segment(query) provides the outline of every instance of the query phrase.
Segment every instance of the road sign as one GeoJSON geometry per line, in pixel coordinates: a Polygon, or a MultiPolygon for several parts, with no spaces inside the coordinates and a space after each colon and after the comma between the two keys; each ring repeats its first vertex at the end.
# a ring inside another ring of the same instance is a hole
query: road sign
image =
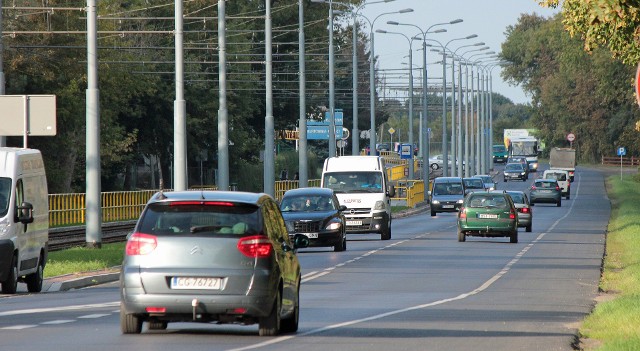
{"type": "Polygon", "coordinates": [[[388,129],[389,134],[393,134],[392,135],[395,133],[395,129],[391,127],[391,128],[388,129]]]}
{"type": "Polygon", "coordinates": [[[2,113],[0,116],[0,136],[20,136],[24,135],[37,136],[53,136],[57,134],[56,125],[56,95],[5,95],[0,97],[0,110],[2,113]]]}
{"type": "Polygon", "coordinates": [[[617,151],[617,155],[620,156],[625,156],[626,154],[626,148],[624,147],[618,147],[617,151]]]}
{"type": "MultiPolygon", "coordinates": [[[[324,122],[311,121],[307,121],[307,140],[329,140],[329,127],[328,123],[324,122]]],[[[342,127],[336,127],[336,138],[340,140],[343,136],[343,131],[342,127]]]]}
{"type": "Polygon", "coordinates": [[[411,159],[413,155],[412,150],[411,144],[401,144],[400,151],[401,160],[402,159],[411,159]]]}
{"type": "MultiPolygon", "coordinates": [[[[334,124],[337,126],[342,126],[343,124],[343,110],[341,109],[335,109],[334,112],[334,124]]],[[[328,112],[325,112],[325,117],[324,122],[329,123],[330,123],[330,111],[326,111],[328,112]]]]}
{"type": "Polygon", "coordinates": [[[573,142],[575,139],[576,138],[574,133],[568,133],[566,137],[568,141],[573,142]]]}

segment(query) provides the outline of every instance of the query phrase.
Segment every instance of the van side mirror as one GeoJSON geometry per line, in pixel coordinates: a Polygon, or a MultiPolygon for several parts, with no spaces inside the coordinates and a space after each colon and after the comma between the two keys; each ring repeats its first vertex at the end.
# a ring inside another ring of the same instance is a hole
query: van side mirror
{"type": "Polygon", "coordinates": [[[347,209],[346,205],[340,205],[338,209],[341,212],[343,212],[347,210],[347,209]]]}
{"type": "Polygon", "coordinates": [[[395,187],[393,185],[389,185],[388,188],[388,193],[390,197],[395,197],[395,187]]]}
{"type": "Polygon", "coordinates": [[[23,202],[22,205],[17,207],[16,216],[17,221],[22,222],[20,223],[26,224],[33,223],[34,220],[33,215],[33,206],[32,204],[27,202],[23,202]]]}

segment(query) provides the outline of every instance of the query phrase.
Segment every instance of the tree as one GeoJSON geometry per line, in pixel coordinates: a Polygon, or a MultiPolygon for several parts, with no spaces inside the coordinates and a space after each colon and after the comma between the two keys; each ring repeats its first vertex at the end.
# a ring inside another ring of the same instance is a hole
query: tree
{"type": "Polygon", "coordinates": [[[637,1],[625,0],[593,0],[589,1],[577,0],[540,0],[540,5],[547,7],[556,7],[562,5],[563,24],[572,37],[579,37],[584,43],[584,49],[589,52],[601,46],[608,48],[614,58],[619,58],[624,64],[635,64],[640,61],[640,46],[637,29],[640,25],[640,8],[637,1]]]}

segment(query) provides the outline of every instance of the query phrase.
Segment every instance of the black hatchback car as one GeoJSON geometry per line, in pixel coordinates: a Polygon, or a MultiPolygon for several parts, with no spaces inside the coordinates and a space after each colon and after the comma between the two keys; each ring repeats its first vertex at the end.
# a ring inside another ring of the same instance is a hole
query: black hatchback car
{"type": "Polygon", "coordinates": [[[335,252],[346,250],[347,243],[346,236],[346,219],[342,213],[347,207],[340,204],[333,190],[329,188],[311,187],[300,188],[288,190],[281,199],[280,206],[290,237],[300,234],[307,236],[310,241],[310,247],[333,246],[335,252]]]}
{"type": "Polygon", "coordinates": [[[149,200],[127,242],[120,275],[120,326],[123,334],[139,334],[145,321],[150,330],[165,330],[169,322],[194,322],[219,324],[230,323],[246,325],[259,323],[259,336],[273,336],[283,332],[294,332],[298,329],[301,275],[296,249],[308,246],[308,239],[300,234],[290,241],[283,218],[275,200],[267,194],[224,191],[181,191],[177,192],[158,192],[149,200]]]}
{"type": "Polygon", "coordinates": [[[510,180],[516,180],[514,179],[525,181],[528,179],[528,175],[527,171],[522,163],[507,163],[503,171],[503,181],[506,182],[510,180]]]}

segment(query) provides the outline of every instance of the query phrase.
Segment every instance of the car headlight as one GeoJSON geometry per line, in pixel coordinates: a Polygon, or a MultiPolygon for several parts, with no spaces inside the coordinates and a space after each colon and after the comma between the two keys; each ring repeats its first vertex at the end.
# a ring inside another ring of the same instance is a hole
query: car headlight
{"type": "Polygon", "coordinates": [[[456,202],[459,204],[462,204],[464,201],[464,199],[460,199],[456,202]]]}
{"type": "Polygon", "coordinates": [[[525,175],[526,173],[525,172],[521,172],[521,175],[525,175]]]}
{"type": "Polygon", "coordinates": [[[337,230],[341,228],[341,223],[339,222],[333,222],[328,224],[325,230],[337,230]]]}
{"type": "Polygon", "coordinates": [[[508,176],[508,173],[507,172],[503,172],[504,177],[505,176],[508,176]]]}
{"type": "Polygon", "coordinates": [[[437,205],[441,203],[437,200],[432,200],[432,204],[437,205]]]}
{"type": "Polygon", "coordinates": [[[377,200],[374,207],[374,210],[385,210],[385,202],[381,200],[377,200]]]}

